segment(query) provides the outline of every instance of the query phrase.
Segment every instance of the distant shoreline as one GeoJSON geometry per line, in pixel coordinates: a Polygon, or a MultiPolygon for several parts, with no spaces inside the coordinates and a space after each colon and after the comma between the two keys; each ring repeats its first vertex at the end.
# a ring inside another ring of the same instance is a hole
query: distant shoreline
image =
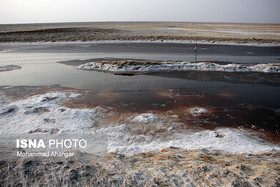
{"type": "Polygon", "coordinates": [[[280,24],[256,24],[234,23],[208,23],[174,22],[96,22],[94,23],[71,23],[25,24],[1,25],[0,34],[0,42],[66,42],[81,41],[85,42],[96,41],[149,41],[202,41],[210,43],[225,42],[231,42],[239,44],[274,43],[280,44],[280,24]]]}
{"type": "Polygon", "coordinates": [[[141,36],[131,37],[116,37],[114,38],[110,37],[99,38],[95,40],[86,40],[78,38],[74,39],[68,39],[64,40],[56,39],[57,40],[39,39],[39,38],[35,40],[25,39],[21,39],[20,36],[16,36],[18,37],[11,39],[4,40],[6,39],[0,39],[0,43],[27,43],[48,42],[52,43],[55,42],[107,42],[105,41],[112,42],[154,42],[185,43],[193,43],[197,40],[198,43],[207,44],[229,45],[250,45],[263,46],[271,44],[272,45],[276,46],[280,46],[280,39],[271,40],[265,39],[252,40],[248,39],[232,38],[204,38],[196,37],[198,38],[190,37],[164,37],[160,36],[154,37],[141,36]]]}
{"type": "Polygon", "coordinates": [[[194,44],[197,42],[198,45],[220,45],[241,46],[246,46],[267,47],[280,47],[280,42],[272,42],[264,43],[260,42],[250,43],[239,42],[229,41],[219,41],[193,40],[100,40],[84,41],[79,40],[75,41],[32,41],[34,42],[26,41],[27,42],[20,41],[0,42],[0,45],[38,45],[47,44],[45,45],[59,44],[63,45],[64,44],[93,44],[95,43],[100,44],[104,44],[109,43],[107,44],[114,43],[116,44],[121,43],[119,44],[126,43],[159,43],[180,44],[194,44]]]}

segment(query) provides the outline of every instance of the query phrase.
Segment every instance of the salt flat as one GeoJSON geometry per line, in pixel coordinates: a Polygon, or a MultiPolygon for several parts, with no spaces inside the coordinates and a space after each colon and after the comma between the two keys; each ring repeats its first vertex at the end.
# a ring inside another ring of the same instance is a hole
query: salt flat
{"type": "Polygon", "coordinates": [[[12,25],[1,25],[0,34],[0,42],[10,42],[21,41],[25,42],[46,41],[82,41],[105,40],[197,40],[195,39],[213,42],[224,41],[228,41],[240,43],[270,43],[275,42],[279,43],[280,28],[280,24],[261,24],[227,23],[203,23],[181,22],[95,22],[91,23],[67,23],[45,24],[34,24],[12,25]]]}

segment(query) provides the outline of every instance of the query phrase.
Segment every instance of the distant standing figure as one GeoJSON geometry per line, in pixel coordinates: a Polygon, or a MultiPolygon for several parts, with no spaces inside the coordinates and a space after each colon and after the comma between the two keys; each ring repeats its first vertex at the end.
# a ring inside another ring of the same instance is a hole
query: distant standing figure
{"type": "Polygon", "coordinates": [[[197,63],[197,41],[196,39],[196,44],[194,48],[195,58],[195,63],[197,63]]]}

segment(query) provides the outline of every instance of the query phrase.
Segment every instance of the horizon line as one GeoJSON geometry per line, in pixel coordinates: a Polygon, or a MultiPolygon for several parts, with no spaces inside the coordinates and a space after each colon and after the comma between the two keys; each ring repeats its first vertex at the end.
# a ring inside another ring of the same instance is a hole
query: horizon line
{"type": "Polygon", "coordinates": [[[280,23],[270,22],[266,23],[262,22],[239,22],[223,21],[219,21],[215,22],[211,21],[62,21],[64,22],[58,21],[54,21],[56,22],[25,22],[7,23],[0,23],[0,25],[26,25],[45,24],[56,24],[75,23],[207,23],[226,24],[264,24],[268,25],[272,24],[275,25],[279,25],[280,23]]]}

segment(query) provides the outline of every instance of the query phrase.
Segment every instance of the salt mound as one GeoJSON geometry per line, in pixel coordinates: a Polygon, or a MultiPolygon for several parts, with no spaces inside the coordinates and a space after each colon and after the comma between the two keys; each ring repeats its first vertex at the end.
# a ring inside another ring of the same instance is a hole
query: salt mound
{"type": "Polygon", "coordinates": [[[194,116],[199,116],[204,114],[208,114],[209,112],[209,111],[203,108],[195,107],[196,108],[191,108],[189,109],[189,113],[194,116]]]}
{"type": "Polygon", "coordinates": [[[10,71],[18,69],[21,69],[21,66],[15,65],[8,65],[6,66],[0,66],[0,72],[3,71],[10,71]]]}
{"type": "Polygon", "coordinates": [[[146,113],[139,115],[135,117],[132,121],[135,122],[147,123],[151,123],[158,119],[157,116],[153,115],[155,114],[149,113],[146,113]]]}
{"type": "Polygon", "coordinates": [[[78,69],[93,70],[100,70],[112,72],[143,72],[166,71],[212,71],[217,72],[215,71],[222,72],[253,72],[276,73],[280,73],[280,63],[266,64],[249,65],[241,64],[233,64],[235,63],[223,65],[215,63],[207,62],[203,62],[195,63],[187,62],[181,61],[183,62],[162,62],[159,64],[151,64],[147,65],[143,64],[136,65],[122,64],[122,65],[106,63],[90,62],[81,65],[77,67],[78,69]]]}

